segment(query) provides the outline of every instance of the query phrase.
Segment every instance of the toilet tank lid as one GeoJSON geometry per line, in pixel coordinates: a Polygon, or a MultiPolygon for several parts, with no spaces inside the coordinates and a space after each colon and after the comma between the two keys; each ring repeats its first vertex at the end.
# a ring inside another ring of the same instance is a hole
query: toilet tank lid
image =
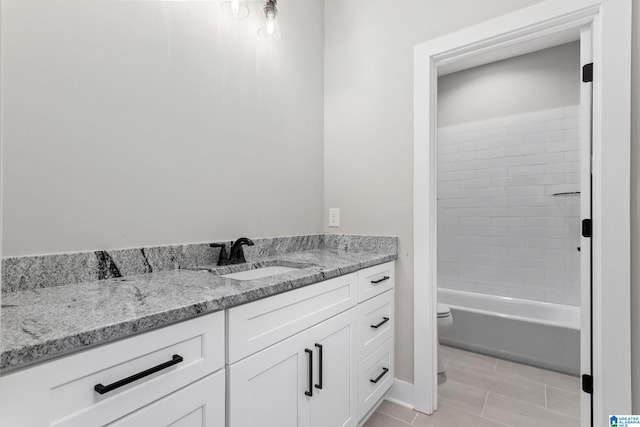
{"type": "Polygon", "coordinates": [[[446,305],[438,303],[437,306],[438,317],[439,316],[446,315],[450,314],[450,307],[446,305]]]}

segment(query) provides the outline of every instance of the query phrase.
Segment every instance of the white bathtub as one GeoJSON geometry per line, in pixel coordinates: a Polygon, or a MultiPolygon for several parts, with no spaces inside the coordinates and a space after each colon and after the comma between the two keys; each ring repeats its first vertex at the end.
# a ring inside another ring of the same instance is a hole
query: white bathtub
{"type": "Polygon", "coordinates": [[[453,327],[439,338],[441,343],[514,361],[579,376],[580,368],[580,307],[532,301],[439,288],[438,293],[438,302],[450,306],[453,318],[453,327]]]}

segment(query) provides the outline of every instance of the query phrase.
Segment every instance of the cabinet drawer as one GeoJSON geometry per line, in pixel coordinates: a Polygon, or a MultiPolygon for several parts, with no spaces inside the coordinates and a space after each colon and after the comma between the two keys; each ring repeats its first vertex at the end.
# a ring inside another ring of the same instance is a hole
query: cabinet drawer
{"type": "Polygon", "coordinates": [[[356,305],[357,301],[356,286],[357,274],[353,273],[236,307],[227,310],[228,334],[228,365],[295,334],[356,305]]]}
{"type": "Polygon", "coordinates": [[[359,418],[364,417],[375,404],[386,392],[391,386],[393,382],[394,374],[393,339],[391,339],[376,350],[366,359],[360,362],[358,379],[359,383],[359,418]]]}
{"type": "Polygon", "coordinates": [[[27,426],[84,427],[92,425],[105,425],[133,411],[224,367],[224,313],[222,311],[165,327],[64,357],[27,369],[6,375],[0,378],[3,390],[11,390],[11,394],[0,391],[0,425],[6,420],[14,420],[12,427],[27,426]],[[159,367],[175,359],[174,355],[180,356],[183,360],[103,394],[93,390],[97,384],[108,386],[155,367],[159,367]],[[32,414],[20,405],[9,405],[7,401],[32,403],[37,407],[50,409],[32,414]]]}
{"type": "Polygon", "coordinates": [[[395,320],[394,317],[394,291],[390,290],[358,305],[359,331],[359,360],[366,358],[374,350],[393,336],[395,320]]]}
{"type": "Polygon", "coordinates": [[[160,427],[164,426],[179,427],[225,427],[225,370],[221,370],[209,376],[139,410],[128,416],[108,425],[110,427],[134,427],[149,426],[160,427]]]}
{"type": "Polygon", "coordinates": [[[394,261],[374,266],[358,271],[358,301],[361,302],[371,298],[393,288],[395,283],[394,261]]]}

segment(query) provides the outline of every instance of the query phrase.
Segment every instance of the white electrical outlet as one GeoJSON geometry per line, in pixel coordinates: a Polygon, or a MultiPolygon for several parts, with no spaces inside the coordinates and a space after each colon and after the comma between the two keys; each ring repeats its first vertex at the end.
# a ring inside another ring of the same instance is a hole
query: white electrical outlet
{"type": "Polygon", "coordinates": [[[339,227],[340,223],[340,209],[338,208],[330,208],[329,211],[329,227],[339,227]]]}

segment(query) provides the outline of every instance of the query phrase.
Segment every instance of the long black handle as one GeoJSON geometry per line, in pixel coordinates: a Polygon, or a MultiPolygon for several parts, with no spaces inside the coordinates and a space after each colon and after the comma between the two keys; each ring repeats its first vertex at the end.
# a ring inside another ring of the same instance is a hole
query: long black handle
{"type": "Polygon", "coordinates": [[[387,368],[383,368],[383,372],[375,379],[370,379],[370,382],[375,383],[376,383],[390,370],[387,368]]]}
{"type": "Polygon", "coordinates": [[[104,394],[131,383],[157,372],[179,363],[183,361],[183,357],[174,353],[171,360],[146,370],[138,373],[126,378],[105,386],[102,384],[98,384],[93,387],[95,391],[100,394],[104,394]]]}
{"type": "Polygon", "coordinates": [[[318,344],[316,342],[315,346],[318,350],[318,359],[319,379],[319,383],[315,385],[315,388],[320,389],[324,388],[323,387],[323,346],[320,344],[318,344]]]}
{"type": "Polygon", "coordinates": [[[370,327],[376,329],[378,328],[390,320],[388,317],[383,317],[383,320],[379,323],[375,325],[370,325],[370,327]]]}
{"type": "Polygon", "coordinates": [[[309,390],[305,391],[305,395],[309,396],[313,396],[313,389],[312,385],[313,381],[313,354],[312,350],[308,349],[305,349],[305,353],[307,353],[308,357],[308,389],[309,390]]]}
{"type": "Polygon", "coordinates": [[[371,283],[373,284],[378,284],[385,281],[390,279],[390,277],[389,276],[385,276],[378,280],[372,280],[371,283]]]}

